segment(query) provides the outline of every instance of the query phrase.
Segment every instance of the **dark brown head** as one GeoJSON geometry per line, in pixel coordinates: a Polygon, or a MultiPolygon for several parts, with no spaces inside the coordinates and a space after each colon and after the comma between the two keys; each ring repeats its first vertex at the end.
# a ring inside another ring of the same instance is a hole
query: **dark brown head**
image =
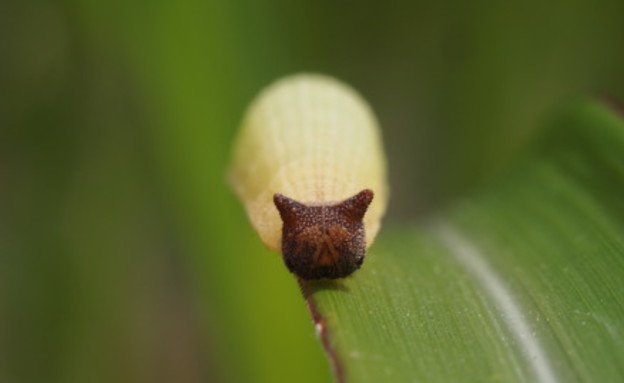
{"type": "Polygon", "coordinates": [[[282,252],[284,261],[289,270],[303,279],[342,278],[349,275],[359,268],[364,260],[366,249],[364,225],[362,221],[365,213],[373,198],[373,191],[366,189],[353,196],[339,203],[326,205],[308,206],[278,193],[274,195],[274,202],[279,212],[283,222],[282,237],[282,252]]]}

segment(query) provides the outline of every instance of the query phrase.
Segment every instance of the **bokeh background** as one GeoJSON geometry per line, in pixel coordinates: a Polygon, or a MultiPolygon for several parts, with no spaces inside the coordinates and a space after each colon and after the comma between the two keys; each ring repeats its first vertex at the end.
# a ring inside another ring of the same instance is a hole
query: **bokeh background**
{"type": "Polygon", "coordinates": [[[499,172],[525,147],[551,112],[578,95],[605,93],[624,98],[624,1],[524,1],[520,2],[460,1],[360,2],[352,1],[93,1],[4,0],[0,4],[0,382],[330,382],[330,372],[294,279],[284,270],[279,257],[262,248],[225,181],[230,144],[247,103],[261,88],[279,76],[302,71],[324,72],[339,77],[361,91],[379,115],[390,163],[392,199],[386,227],[412,221],[429,214],[499,172]]]}

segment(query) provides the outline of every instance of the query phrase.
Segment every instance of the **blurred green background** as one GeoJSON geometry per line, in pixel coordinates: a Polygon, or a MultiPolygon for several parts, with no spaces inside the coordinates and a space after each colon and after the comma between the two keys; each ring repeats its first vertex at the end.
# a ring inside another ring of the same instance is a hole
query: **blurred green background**
{"type": "Polygon", "coordinates": [[[371,102],[381,121],[390,164],[392,199],[386,226],[419,219],[501,170],[534,137],[548,112],[579,94],[609,94],[624,99],[624,1],[489,2],[485,1],[340,2],[330,1],[45,1],[1,1],[0,7],[0,382],[227,382],[330,381],[330,372],[294,279],[284,270],[279,256],[264,250],[225,181],[230,144],[247,103],[264,86],[279,76],[301,71],[325,72],[352,84],[371,102]]]}

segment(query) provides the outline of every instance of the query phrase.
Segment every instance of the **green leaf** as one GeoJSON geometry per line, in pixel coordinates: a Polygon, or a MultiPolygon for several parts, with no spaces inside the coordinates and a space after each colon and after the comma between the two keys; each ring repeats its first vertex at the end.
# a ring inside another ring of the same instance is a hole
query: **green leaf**
{"type": "Polygon", "coordinates": [[[380,235],[361,271],[341,282],[308,283],[303,286],[339,381],[360,382],[537,382],[619,382],[624,375],[624,121],[606,106],[582,101],[551,122],[546,137],[505,175],[425,222],[411,227],[389,227],[380,235]]]}

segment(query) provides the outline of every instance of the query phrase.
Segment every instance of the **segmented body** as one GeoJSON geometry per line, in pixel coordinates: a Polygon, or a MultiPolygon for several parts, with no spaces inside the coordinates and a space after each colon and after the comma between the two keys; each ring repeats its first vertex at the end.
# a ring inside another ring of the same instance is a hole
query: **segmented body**
{"type": "Polygon", "coordinates": [[[276,82],[263,91],[252,104],[247,112],[240,132],[235,143],[230,178],[232,185],[244,204],[250,220],[264,243],[271,249],[281,251],[282,221],[273,200],[275,194],[279,193],[292,199],[310,206],[339,203],[365,189],[373,190],[375,196],[364,217],[366,245],[370,246],[378,232],[387,200],[386,163],[377,122],[371,110],[363,99],[350,87],[330,77],[306,74],[288,77],[276,82]]]}

